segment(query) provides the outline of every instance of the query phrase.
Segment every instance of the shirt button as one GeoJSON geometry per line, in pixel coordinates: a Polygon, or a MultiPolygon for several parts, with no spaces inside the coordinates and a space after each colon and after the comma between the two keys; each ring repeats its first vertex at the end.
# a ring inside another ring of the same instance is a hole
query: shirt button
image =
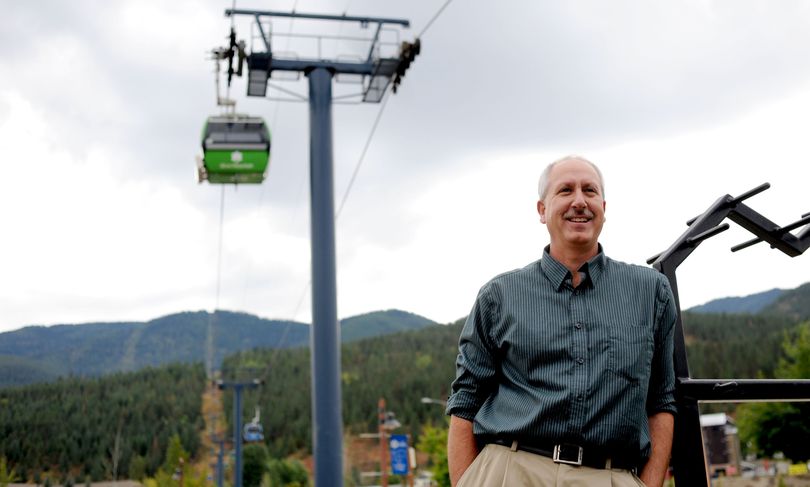
{"type": "Polygon", "coordinates": [[[579,401],[583,400],[583,396],[584,395],[581,394],[577,395],[577,400],[579,400],[579,401]]]}
{"type": "Polygon", "coordinates": [[[576,322],[578,323],[574,323],[576,324],[574,325],[576,329],[581,329],[582,327],[582,323],[576,322]]]}
{"type": "Polygon", "coordinates": [[[577,360],[576,360],[579,365],[580,363],[580,365],[584,363],[584,359],[580,357],[581,358],[577,358],[577,360]]]}

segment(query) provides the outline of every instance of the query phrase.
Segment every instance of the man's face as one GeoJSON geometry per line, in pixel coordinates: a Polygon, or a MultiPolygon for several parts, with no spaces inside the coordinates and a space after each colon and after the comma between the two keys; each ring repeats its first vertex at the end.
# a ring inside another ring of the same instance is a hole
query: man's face
{"type": "Polygon", "coordinates": [[[596,252],[597,243],[604,221],[605,203],[598,174],[590,164],[573,158],[554,165],[548,177],[548,187],[544,200],[538,201],[537,208],[543,223],[547,225],[551,240],[551,250],[596,252]]]}

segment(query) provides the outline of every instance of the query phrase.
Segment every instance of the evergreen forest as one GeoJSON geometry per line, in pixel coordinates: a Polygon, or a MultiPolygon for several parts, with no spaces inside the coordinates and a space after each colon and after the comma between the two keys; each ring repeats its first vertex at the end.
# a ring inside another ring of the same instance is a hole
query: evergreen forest
{"type": "Polygon", "coordinates": [[[70,479],[79,482],[89,478],[94,481],[128,478],[130,465],[141,465],[147,475],[153,475],[164,460],[170,437],[178,435],[186,451],[196,452],[200,443],[199,434],[204,425],[201,415],[201,396],[206,383],[205,371],[201,364],[193,365],[176,364],[130,373],[118,373],[100,378],[63,378],[55,382],[0,390],[0,458],[4,457],[22,479],[42,484],[47,478],[56,483],[64,483],[70,479]]]}
{"type": "MultiPolygon", "coordinates": [[[[47,477],[56,481],[126,478],[134,471],[152,477],[164,462],[170,438],[177,435],[184,450],[197,460],[211,452],[200,451],[205,427],[201,400],[207,379],[202,361],[194,364],[171,364],[97,377],[64,377],[53,382],[0,389],[0,456],[24,479],[38,483],[47,477]]],[[[463,324],[463,320],[449,325],[434,325],[342,344],[342,409],[347,439],[378,430],[377,403],[382,396],[403,426],[395,432],[411,434],[414,446],[420,442],[423,433],[445,428],[444,410],[440,405],[420,402],[422,397],[445,400],[454,376],[458,336],[463,324]]],[[[802,306],[810,301],[808,285],[784,294],[778,301],[759,314],[706,314],[686,312],[683,317],[692,376],[707,378],[779,378],[796,357],[785,352],[786,337],[797,336],[801,322],[810,318],[802,306]]],[[[250,421],[259,405],[267,452],[270,458],[307,457],[311,451],[310,356],[307,347],[292,348],[258,348],[229,355],[223,359],[222,378],[258,378],[264,382],[258,389],[245,392],[243,421],[250,421]]],[[[233,395],[227,391],[222,394],[225,416],[229,422],[233,395]]]]}
{"type": "MultiPolygon", "coordinates": [[[[435,404],[424,404],[419,401],[424,397],[446,400],[454,374],[458,336],[464,321],[459,321],[454,324],[370,339],[344,345],[342,351],[343,418],[346,432],[352,434],[375,431],[377,426],[377,402],[380,397],[386,398],[388,408],[403,425],[402,431],[412,435],[418,440],[424,426],[443,424],[443,409],[435,404]]],[[[683,317],[691,375],[696,378],[775,378],[780,361],[785,359],[783,347],[786,336],[797,329],[799,322],[796,318],[778,314],[761,315],[703,314],[685,312],[683,317]]],[[[256,404],[260,405],[269,449],[272,455],[283,457],[298,452],[311,450],[309,353],[307,349],[288,350],[255,350],[231,356],[225,362],[225,370],[255,370],[266,383],[247,397],[244,420],[249,420],[256,404]]]]}

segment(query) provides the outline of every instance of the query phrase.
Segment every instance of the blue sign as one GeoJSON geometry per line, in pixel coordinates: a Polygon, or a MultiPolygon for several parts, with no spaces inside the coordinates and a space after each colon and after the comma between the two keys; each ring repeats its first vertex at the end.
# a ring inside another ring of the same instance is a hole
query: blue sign
{"type": "Polygon", "coordinates": [[[407,435],[391,435],[389,441],[389,448],[390,452],[392,473],[395,475],[407,475],[409,470],[409,456],[408,439],[407,435]]]}

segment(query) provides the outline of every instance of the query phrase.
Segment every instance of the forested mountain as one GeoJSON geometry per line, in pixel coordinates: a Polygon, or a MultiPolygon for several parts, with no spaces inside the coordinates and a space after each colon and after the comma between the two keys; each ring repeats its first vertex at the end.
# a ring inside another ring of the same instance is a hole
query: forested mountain
{"type": "Polygon", "coordinates": [[[421,316],[403,311],[397,310],[388,310],[369,313],[348,318],[341,321],[341,338],[345,342],[409,330],[417,330],[436,323],[421,316]]]}
{"type": "Polygon", "coordinates": [[[689,356],[690,370],[693,377],[708,378],[756,378],[760,375],[771,377],[776,367],[787,331],[793,329],[798,322],[810,320],[810,282],[791,290],[773,290],[740,298],[727,298],[710,302],[701,307],[693,308],[682,314],[689,356]],[[738,314],[731,313],[730,309],[736,309],[738,314]]]}
{"type": "Polygon", "coordinates": [[[693,378],[745,378],[772,377],[781,355],[786,332],[795,328],[800,321],[783,315],[766,315],[702,314],[685,312],[682,317],[684,326],[690,372],[693,378]]]}
{"type": "Polygon", "coordinates": [[[150,368],[138,372],[114,374],[100,378],[63,378],[51,383],[0,390],[0,453],[23,479],[41,483],[46,476],[62,484],[69,476],[78,483],[89,477],[95,481],[112,479],[115,470],[119,478],[126,478],[131,465],[138,465],[143,472],[151,475],[163,463],[169,438],[178,434],[185,450],[194,453],[200,444],[199,434],[204,424],[201,414],[201,396],[207,379],[202,365],[175,365],[150,368]]]}
{"type": "Polygon", "coordinates": [[[55,366],[42,363],[36,360],[21,357],[7,356],[0,356],[0,386],[17,386],[48,381],[59,375],[59,371],[55,366]]]}
{"type": "MultiPolygon", "coordinates": [[[[433,404],[421,404],[422,396],[445,399],[454,376],[458,336],[462,325],[461,321],[449,326],[439,326],[417,331],[395,334],[344,345],[342,351],[343,416],[347,431],[356,434],[376,429],[376,405],[379,397],[385,397],[390,410],[396,413],[404,431],[418,436],[422,426],[428,422],[442,424],[442,408],[433,404]]],[[[684,313],[683,317],[691,375],[697,378],[771,378],[783,353],[782,346],[787,332],[794,330],[801,321],[793,317],[798,309],[785,304],[783,314],[748,315],[684,313]]],[[[245,420],[249,420],[256,402],[262,407],[262,420],[271,452],[281,456],[310,448],[310,364],[308,350],[265,351],[259,350],[240,353],[226,359],[227,370],[235,370],[242,364],[258,370],[265,383],[259,390],[251,392],[245,404],[245,420]]]]}
{"type": "MultiPolygon", "coordinates": [[[[25,471],[29,479],[49,468],[60,480],[68,471],[75,479],[111,477],[115,436],[121,440],[119,472],[124,477],[132,461],[149,474],[161,463],[170,434],[179,433],[185,449],[193,453],[197,447],[201,428],[200,399],[206,375],[199,359],[197,365],[172,365],[97,378],[64,378],[52,383],[0,389],[0,452],[18,472],[25,471]]],[[[354,435],[377,430],[377,398],[386,397],[388,407],[404,426],[398,431],[419,435],[424,424],[445,424],[441,406],[420,403],[421,396],[445,400],[454,375],[457,342],[462,322],[446,326],[433,326],[345,343],[342,348],[343,417],[347,434],[354,435]]],[[[782,343],[801,321],[810,318],[805,310],[810,286],[805,285],[780,297],[767,312],[751,315],[685,313],[683,317],[692,377],[720,378],[772,377],[783,354],[782,343]]],[[[252,349],[224,358],[224,371],[239,371],[241,366],[250,367],[254,376],[265,380],[260,388],[245,393],[244,420],[252,418],[254,405],[260,405],[266,441],[274,457],[311,450],[310,359],[305,338],[298,337],[293,326],[274,336],[276,349],[252,349]]],[[[154,329],[144,326],[133,353],[127,358],[135,364],[157,361],[160,354],[169,354],[170,345],[155,343],[161,337],[178,349],[178,356],[194,359],[190,343],[203,336],[191,312],[173,326],[169,320],[150,322],[154,329]],[[139,348],[144,342],[154,347],[152,351],[139,348]]],[[[255,331],[246,344],[236,333],[219,343],[259,346],[262,319],[238,314],[243,320],[256,322],[255,329],[243,324],[240,328],[255,331]]],[[[29,357],[0,359],[0,364],[8,369],[26,366],[29,357]]],[[[114,363],[125,346],[95,357],[99,362],[114,363]]],[[[344,325],[344,335],[359,333],[347,325],[364,329],[371,326],[361,319],[344,325]]],[[[68,358],[71,352],[54,344],[47,349],[68,358]]],[[[116,333],[101,326],[98,341],[116,333]]],[[[225,395],[225,411],[231,411],[231,393],[225,395]]],[[[59,330],[69,343],[71,330],[59,330]]],[[[219,334],[228,335],[228,328],[216,328],[219,334]]],[[[137,324],[122,324],[122,330],[137,324]]]]}
{"type": "MultiPolygon", "coordinates": [[[[443,408],[434,404],[424,404],[419,401],[423,397],[446,399],[455,370],[458,337],[461,329],[461,321],[453,325],[443,326],[439,325],[419,330],[372,338],[346,344],[342,348],[342,373],[343,415],[346,432],[352,434],[377,431],[377,402],[380,397],[386,397],[388,410],[394,411],[406,430],[417,434],[424,423],[443,423],[443,408]]],[[[311,421],[310,397],[311,391],[309,349],[290,350],[258,350],[243,352],[227,358],[222,366],[225,371],[238,370],[242,364],[252,369],[259,368],[256,374],[265,381],[263,386],[247,393],[244,403],[245,420],[249,420],[257,403],[262,409],[261,419],[271,454],[281,456],[298,451],[309,451],[311,447],[310,425],[311,421]]],[[[226,396],[225,410],[230,411],[232,394],[226,396]]]]}
{"type": "Polygon", "coordinates": [[[690,308],[687,312],[698,313],[713,313],[718,314],[722,313],[739,314],[779,314],[786,315],[794,319],[810,319],[810,283],[805,283],[797,288],[788,290],[774,289],[741,297],[729,297],[713,300],[701,305],[690,308]]]}
{"type": "Polygon", "coordinates": [[[785,315],[796,319],[805,320],[810,319],[810,283],[806,283],[796,288],[785,292],[779,299],[762,311],[765,313],[773,313],[785,315]]]}
{"type": "MultiPolygon", "coordinates": [[[[202,362],[206,361],[209,326],[211,331],[213,360],[216,367],[227,354],[254,348],[286,348],[307,346],[309,338],[309,325],[289,321],[267,320],[250,314],[221,311],[210,313],[201,311],[174,314],[143,323],[101,323],[77,325],[34,326],[0,334],[0,387],[50,380],[60,375],[73,375],[92,376],[121,371],[137,370],[144,367],[176,362],[202,362]]],[[[435,323],[423,317],[402,311],[388,310],[357,316],[342,321],[343,341],[429,326],[435,323]]]]}
{"type": "MultiPolygon", "coordinates": [[[[140,325],[136,323],[94,323],[85,325],[58,325],[50,327],[34,326],[0,334],[0,356],[24,358],[37,362],[47,370],[67,375],[84,373],[88,374],[99,373],[105,370],[114,371],[119,369],[115,366],[121,361],[127,340],[140,325]]],[[[0,385],[9,378],[3,369],[0,378],[0,385]]]]}
{"type": "MultiPolygon", "coordinates": [[[[88,474],[96,479],[111,476],[111,453],[116,435],[123,441],[119,472],[124,476],[132,462],[151,473],[160,464],[168,436],[179,432],[186,450],[195,452],[200,427],[200,396],[206,376],[202,366],[174,365],[99,378],[70,378],[51,383],[0,390],[0,456],[8,457],[11,465],[24,470],[31,479],[36,471],[48,468],[64,475],[67,468],[76,479],[88,474]]],[[[445,399],[454,376],[457,342],[462,322],[446,326],[434,326],[346,343],[342,348],[343,417],[349,436],[377,430],[377,399],[383,396],[403,426],[399,431],[418,436],[424,424],[444,425],[443,407],[419,402],[421,397],[445,399]]],[[[786,334],[798,325],[802,299],[792,298],[781,305],[782,315],[683,314],[692,376],[721,378],[772,377],[782,353],[781,344],[786,334]]],[[[255,404],[260,405],[266,441],[272,455],[280,457],[297,452],[305,453],[311,450],[309,350],[303,346],[293,349],[256,349],[229,356],[224,361],[224,371],[239,371],[241,366],[251,367],[252,375],[265,380],[260,388],[245,393],[244,419],[249,421],[255,404]]],[[[227,393],[224,411],[231,411],[231,394],[227,393]]]]}
{"type": "Polygon", "coordinates": [[[713,300],[701,305],[693,307],[687,310],[694,313],[736,313],[734,314],[748,313],[753,314],[758,313],[772,304],[786,292],[780,289],[774,289],[741,297],[727,297],[713,300]]]}

